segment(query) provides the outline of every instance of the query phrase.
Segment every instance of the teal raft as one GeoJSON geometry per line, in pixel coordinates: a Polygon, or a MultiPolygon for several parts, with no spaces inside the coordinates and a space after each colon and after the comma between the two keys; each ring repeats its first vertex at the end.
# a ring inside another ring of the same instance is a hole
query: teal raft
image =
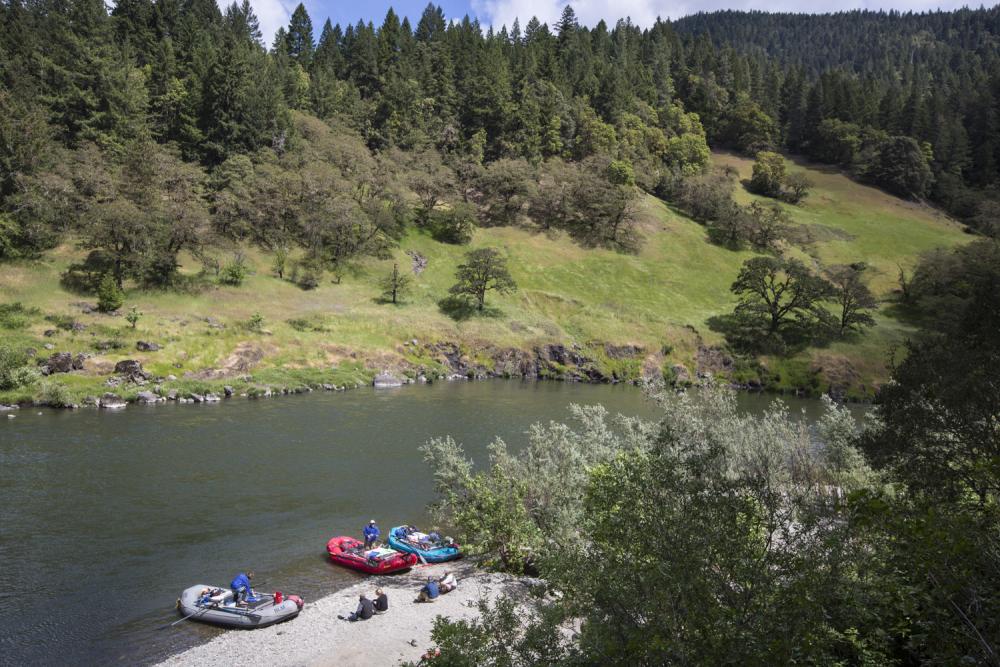
{"type": "Polygon", "coordinates": [[[435,534],[427,534],[417,531],[411,526],[399,526],[389,530],[388,544],[394,549],[415,554],[423,560],[430,563],[437,563],[449,561],[461,557],[460,546],[449,539],[443,540],[435,534]]]}

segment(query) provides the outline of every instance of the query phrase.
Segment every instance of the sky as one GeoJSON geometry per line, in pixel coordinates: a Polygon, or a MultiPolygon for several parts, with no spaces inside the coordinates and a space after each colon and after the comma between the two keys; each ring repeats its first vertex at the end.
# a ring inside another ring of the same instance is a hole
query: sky
{"type": "MultiPolygon", "coordinates": [[[[592,26],[602,18],[612,25],[618,18],[629,16],[634,24],[645,27],[652,24],[658,17],[677,18],[700,11],[709,11],[721,9],[764,10],[775,12],[831,12],[855,9],[895,9],[903,11],[949,10],[968,5],[979,6],[979,2],[964,0],[854,0],[850,1],[826,0],[572,0],[572,5],[581,23],[592,26]]],[[[552,25],[560,15],[568,0],[437,0],[447,18],[460,20],[466,14],[478,18],[483,25],[509,25],[519,16],[522,26],[533,16],[552,25]]],[[[303,0],[311,18],[317,40],[325,19],[344,25],[362,19],[380,25],[390,5],[400,16],[409,16],[414,27],[429,0],[373,0],[351,3],[338,0],[303,0]]],[[[286,23],[299,0],[250,0],[260,20],[266,43],[270,45],[274,32],[286,23]]],[[[232,0],[218,0],[221,6],[232,0]]],[[[986,0],[985,4],[992,5],[995,1],[986,0]]]]}

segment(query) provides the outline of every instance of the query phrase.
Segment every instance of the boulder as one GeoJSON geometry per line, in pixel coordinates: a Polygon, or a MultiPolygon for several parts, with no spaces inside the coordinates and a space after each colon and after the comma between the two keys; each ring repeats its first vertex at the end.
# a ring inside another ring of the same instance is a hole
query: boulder
{"type": "Polygon", "coordinates": [[[79,353],[73,357],[72,366],[73,370],[83,370],[86,359],[91,355],[82,353],[79,353]]]}
{"type": "Polygon", "coordinates": [[[44,337],[51,337],[57,334],[59,332],[55,329],[48,329],[43,332],[44,337]]]}
{"type": "Polygon", "coordinates": [[[51,343],[46,343],[42,346],[47,350],[53,350],[55,346],[51,343]]]}
{"type": "Polygon", "coordinates": [[[67,373],[73,370],[73,357],[71,353],[67,352],[60,352],[50,356],[43,369],[43,373],[47,374],[62,373],[67,373]]]}
{"type": "Polygon", "coordinates": [[[112,393],[106,393],[98,400],[98,407],[105,409],[114,409],[112,410],[123,409],[126,407],[126,402],[120,397],[112,393]]]}
{"type": "Polygon", "coordinates": [[[335,386],[333,384],[325,383],[322,386],[324,390],[329,391],[335,390],[335,386]]]}
{"type": "Polygon", "coordinates": [[[177,400],[178,396],[178,391],[175,389],[169,389],[166,395],[167,400],[177,400]]]}
{"type": "Polygon", "coordinates": [[[177,376],[172,374],[169,374],[166,378],[167,381],[175,381],[177,380],[177,376]]]}
{"type": "Polygon", "coordinates": [[[148,380],[151,376],[143,370],[141,364],[137,360],[127,359],[117,362],[114,368],[114,372],[134,382],[148,380]]]}
{"type": "Polygon", "coordinates": [[[156,394],[150,391],[143,391],[138,393],[137,398],[138,402],[148,404],[157,402],[159,398],[156,394]]]}
{"type": "Polygon", "coordinates": [[[398,387],[402,386],[403,382],[402,380],[387,372],[383,372],[375,376],[373,380],[373,386],[376,388],[385,388],[398,387]]]}
{"type": "Polygon", "coordinates": [[[203,395],[191,393],[190,398],[193,402],[197,403],[201,403],[205,401],[205,396],[203,395]]]}
{"type": "Polygon", "coordinates": [[[135,344],[138,351],[147,352],[153,352],[157,351],[161,349],[160,345],[154,342],[144,341],[139,341],[135,344]]]}
{"type": "Polygon", "coordinates": [[[228,398],[232,397],[234,394],[234,388],[231,386],[226,385],[223,389],[225,397],[228,398]]]}
{"type": "Polygon", "coordinates": [[[221,398],[216,394],[212,393],[208,393],[203,397],[203,401],[207,403],[211,403],[220,402],[221,398]]]}

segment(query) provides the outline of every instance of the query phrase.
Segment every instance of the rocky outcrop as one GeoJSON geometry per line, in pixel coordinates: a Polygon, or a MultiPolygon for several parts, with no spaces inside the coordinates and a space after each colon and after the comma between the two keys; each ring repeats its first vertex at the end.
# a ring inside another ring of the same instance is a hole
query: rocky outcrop
{"type": "Polygon", "coordinates": [[[143,384],[153,376],[143,370],[140,362],[136,360],[127,359],[117,362],[114,368],[114,373],[122,377],[126,380],[138,384],[143,384]]]}
{"type": "Polygon", "coordinates": [[[373,380],[373,386],[376,388],[386,388],[399,387],[404,384],[403,380],[387,372],[383,372],[375,376],[373,380]]]}
{"type": "Polygon", "coordinates": [[[161,349],[160,345],[154,342],[143,341],[139,341],[135,344],[138,351],[147,352],[153,352],[158,351],[161,349]]]}
{"type": "Polygon", "coordinates": [[[137,398],[137,402],[146,404],[150,404],[155,403],[162,399],[151,391],[143,391],[138,393],[137,398]]]}
{"type": "Polygon", "coordinates": [[[73,355],[68,352],[59,352],[50,356],[41,370],[46,375],[71,372],[74,368],[74,362],[73,355]]]}
{"type": "Polygon", "coordinates": [[[126,402],[118,395],[111,393],[105,393],[98,401],[98,408],[114,410],[123,409],[126,407],[126,402]]]}
{"type": "Polygon", "coordinates": [[[710,375],[714,375],[724,372],[728,372],[734,370],[734,360],[723,349],[716,347],[699,346],[696,356],[697,370],[697,375],[702,378],[710,375]]]}

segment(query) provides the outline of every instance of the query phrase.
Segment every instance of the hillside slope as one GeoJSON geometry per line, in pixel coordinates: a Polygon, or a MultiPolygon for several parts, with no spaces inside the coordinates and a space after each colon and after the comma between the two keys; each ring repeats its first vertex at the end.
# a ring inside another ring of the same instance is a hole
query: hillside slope
{"type": "MultiPolygon", "coordinates": [[[[178,378],[162,382],[163,391],[203,392],[226,384],[244,388],[368,382],[375,373],[386,370],[405,375],[515,375],[591,379],[637,379],[642,373],[687,377],[704,370],[720,371],[740,382],[761,383],[780,390],[824,391],[831,385],[850,396],[867,397],[885,376],[887,352],[905,338],[908,328],[882,311],[876,327],[861,338],[807,351],[789,359],[764,358],[761,365],[729,358],[716,348],[723,338],[707,326],[710,317],[730,312],[735,302],[729,287],[750,252],[734,252],[708,243],[704,228],[650,196],[641,201],[642,250],[635,256],[581,247],[564,239],[513,228],[479,228],[470,247],[502,247],[520,290],[507,296],[488,295],[486,315],[446,313],[439,305],[454,280],[454,268],[469,247],[449,246],[411,229],[391,260],[366,260],[353,265],[336,285],[327,277],[316,290],[306,291],[269,273],[270,257],[254,250],[247,253],[254,272],[240,288],[213,285],[195,294],[146,291],[129,291],[123,311],[135,305],[144,314],[133,331],[122,317],[83,312],[94,299],[65,291],[59,284],[59,273],[82,252],[64,245],[39,262],[0,266],[1,300],[39,309],[8,321],[2,337],[16,345],[33,347],[41,358],[60,351],[91,354],[82,371],[52,376],[35,387],[0,395],[0,402],[30,399],[51,391],[53,381],[69,387],[71,402],[106,391],[105,381],[118,360],[134,357],[156,376],[178,378]],[[412,293],[405,304],[394,306],[380,302],[378,283],[396,261],[406,271],[414,265],[409,251],[426,257],[426,269],[414,277],[412,293]],[[243,324],[259,311],[265,332],[253,333],[243,324]],[[162,350],[136,352],[137,340],[157,342],[162,350]]],[[[898,267],[910,268],[922,251],[967,240],[959,227],[932,209],[893,198],[832,171],[796,164],[791,170],[805,170],[816,185],[805,203],[787,208],[795,221],[810,228],[814,242],[805,249],[788,249],[815,263],[867,262],[871,267],[872,288],[886,298],[896,284],[898,267]]],[[[729,154],[715,154],[715,163],[733,166],[748,178],[752,161],[729,154]]],[[[195,274],[201,267],[189,258],[182,270],[195,274]]],[[[131,386],[123,392],[128,397],[143,388],[131,386]]],[[[737,196],[746,202],[753,196],[741,191],[737,196]]]]}

